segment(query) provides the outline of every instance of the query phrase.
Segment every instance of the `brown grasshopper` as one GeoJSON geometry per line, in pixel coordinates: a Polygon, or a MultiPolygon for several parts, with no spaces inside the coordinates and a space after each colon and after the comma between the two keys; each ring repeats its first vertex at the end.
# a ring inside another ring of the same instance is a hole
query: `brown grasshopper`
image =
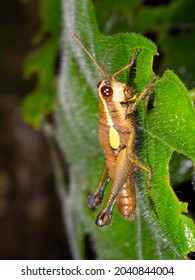
{"type": "Polygon", "coordinates": [[[70,32],[94,63],[102,74],[104,79],[97,84],[99,100],[99,140],[104,153],[105,161],[100,177],[95,190],[89,197],[88,202],[88,206],[91,208],[95,208],[102,203],[104,191],[109,181],[111,181],[111,187],[110,192],[104,207],[98,215],[96,219],[96,223],[98,226],[102,226],[110,224],[112,218],[112,214],[115,203],[117,202],[119,211],[126,220],[133,220],[136,213],[136,199],[134,177],[136,165],[148,173],[148,178],[151,179],[151,170],[139,162],[138,161],[134,150],[136,129],[133,114],[140,100],[146,96],[154,84],[155,76],[141,94],[137,98],[129,85],[116,81],[116,76],[131,68],[135,61],[136,55],[140,50],[135,49],[131,58],[130,63],[109,77],[108,76],[104,69],[101,68],[79,40],[76,35],[70,32]]]}

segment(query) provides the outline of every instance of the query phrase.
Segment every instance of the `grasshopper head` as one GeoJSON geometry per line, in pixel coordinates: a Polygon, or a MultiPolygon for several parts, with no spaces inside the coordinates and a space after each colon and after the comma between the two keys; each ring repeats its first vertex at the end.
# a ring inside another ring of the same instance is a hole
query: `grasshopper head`
{"type": "Polygon", "coordinates": [[[115,102],[125,102],[130,99],[133,98],[134,94],[133,93],[130,89],[125,83],[121,83],[116,80],[114,76],[109,79],[106,78],[99,82],[97,86],[98,90],[98,93],[100,100],[104,100],[106,102],[112,101],[115,102]]]}

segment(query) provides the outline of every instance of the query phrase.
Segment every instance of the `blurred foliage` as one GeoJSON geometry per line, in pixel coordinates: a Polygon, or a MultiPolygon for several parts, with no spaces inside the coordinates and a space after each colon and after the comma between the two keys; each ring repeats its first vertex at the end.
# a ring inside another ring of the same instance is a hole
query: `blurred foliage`
{"type": "MultiPolygon", "coordinates": [[[[103,159],[97,139],[97,115],[98,107],[96,93],[96,84],[101,78],[95,67],[83,51],[66,31],[67,27],[74,31],[85,46],[98,62],[103,62],[108,72],[112,73],[126,65],[130,59],[133,49],[139,48],[140,52],[137,59],[135,78],[132,85],[136,93],[140,93],[147,85],[153,75],[152,67],[153,57],[157,52],[156,47],[152,42],[137,34],[120,34],[110,37],[105,37],[101,35],[98,29],[91,1],[87,0],[82,1],[82,5],[76,1],[63,0],[63,41],[62,50],[66,52],[62,60],[56,115],[56,126],[51,133],[56,140],[69,166],[68,190],[64,178],[63,164],[57,152],[53,152],[56,164],[56,175],[59,186],[65,189],[65,196],[62,195],[62,202],[66,215],[66,221],[73,257],[78,258],[86,258],[86,248],[90,243],[97,258],[106,259],[163,259],[186,258],[188,253],[195,250],[194,222],[187,214],[187,204],[179,201],[169,184],[169,165],[171,157],[174,151],[181,153],[195,161],[194,147],[195,141],[195,115],[190,95],[176,75],[168,70],[155,84],[154,108],[147,113],[143,101],[138,108],[140,132],[139,141],[143,143],[139,148],[139,159],[146,165],[151,167],[153,175],[151,183],[152,190],[146,190],[146,174],[139,172],[137,183],[138,203],[136,220],[132,224],[122,220],[118,213],[114,210],[114,218],[112,226],[101,229],[94,225],[95,213],[91,213],[86,204],[87,195],[95,185],[100,171],[103,159]],[[87,245],[82,241],[88,240],[87,245]]],[[[150,6],[148,1],[115,1],[95,0],[95,10],[100,30],[105,34],[110,34],[129,31],[141,33],[151,37],[160,47],[159,51],[162,58],[158,63],[158,71],[161,75],[167,67],[175,70],[189,87],[194,86],[193,68],[194,50],[188,43],[194,40],[192,19],[188,18],[187,25],[183,13],[193,1],[168,1],[167,5],[160,5],[150,6]]],[[[39,74],[39,81],[35,94],[24,102],[25,113],[26,119],[36,127],[40,127],[44,117],[54,108],[53,95],[55,91],[55,61],[59,45],[60,31],[60,15],[59,2],[43,1],[46,5],[42,11],[50,7],[53,13],[45,13],[46,17],[42,16],[43,24],[43,30],[49,32],[50,38],[45,44],[38,49],[35,56],[27,61],[28,74],[36,70],[39,74]],[[53,19],[51,26],[47,24],[51,14],[53,19]],[[47,94],[52,91],[51,97],[47,94]]],[[[120,77],[120,81],[128,82],[128,73],[123,73],[120,77]]]]}
{"type": "Polygon", "coordinates": [[[35,128],[40,129],[45,116],[51,113],[54,109],[56,105],[55,99],[56,97],[56,64],[57,58],[59,51],[59,43],[61,32],[61,11],[60,0],[52,1],[40,0],[40,16],[42,23],[39,31],[33,39],[34,46],[40,46],[26,59],[24,67],[24,73],[26,78],[28,78],[33,74],[37,74],[37,85],[35,89],[24,99],[22,108],[24,117],[26,122],[34,126],[35,128]]]}

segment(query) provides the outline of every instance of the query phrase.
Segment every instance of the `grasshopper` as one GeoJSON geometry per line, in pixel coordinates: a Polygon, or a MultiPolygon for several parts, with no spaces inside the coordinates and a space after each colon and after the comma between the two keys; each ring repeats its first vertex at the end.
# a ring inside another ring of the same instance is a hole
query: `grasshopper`
{"type": "Polygon", "coordinates": [[[105,70],[101,68],[91,55],[82,44],[76,35],[70,31],[69,31],[97,67],[104,77],[97,85],[99,101],[99,138],[100,144],[104,153],[105,160],[102,171],[95,190],[89,197],[88,202],[88,207],[95,209],[98,205],[102,203],[104,191],[110,180],[111,184],[110,192],[104,207],[98,215],[96,219],[96,225],[101,226],[111,224],[113,209],[116,202],[118,205],[118,209],[122,216],[127,220],[134,220],[136,213],[136,198],[134,177],[135,173],[135,166],[137,166],[148,173],[148,179],[151,180],[151,170],[138,161],[135,151],[135,143],[136,125],[133,117],[133,113],[136,109],[138,103],[149,93],[153,86],[157,76],[154,76],[148,85],[138,97],[136,97],[133,91],[127,84],[117,81],[116,76],[130,69],[134,63],[139,49],[135,49],[130,60],[129,64],[125,66],[110,77],[109,77],[105,70]]]}

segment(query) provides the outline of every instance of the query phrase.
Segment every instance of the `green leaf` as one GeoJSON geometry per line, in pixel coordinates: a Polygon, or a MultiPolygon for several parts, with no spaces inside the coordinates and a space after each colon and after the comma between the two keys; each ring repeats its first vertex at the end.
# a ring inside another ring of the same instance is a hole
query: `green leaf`
{"type": "Polygon", "coordinates": [[[36,128],[40,129],[43,121],[45,117],[53,111],[56,105],[55,101],[56,95],[56,88],[55,65],[59,48],[59,41],[61,33],[61,13],[60,0],[54,1],[41,0],[41,15],[40,15],[42,22],[41,28],[36,36],[35,35],[34,41],[35,45],[41,44],[34,52],[29,55],[25,62],[24,69],[25,78],[29,78],[33,74],[37,73],[37,83],[36,87],[24,100],[22,106],[23,115],[26,122],[32,125],[36,128]],[[40,41],[44,41],[42,44],[40,41]]]}
{"type": "MultiPolygon", "coordinates": [[[[63,2],[64,26],[63,41],[64,55],[60,77],[56,123],[56,127],[53,134],[69,165],[69,185],[64,184],[64,177],[62,168],[56,154],[56,172],[59,186],[64,188],[65,195],[61,195],[66,215],[65,219],[71,247],[74,258],[86,258],[86,250],[84,240],[91,238],[97,258],[102,259],[183,259],[191,251],[195,250],[194,221],[188,216],[186,203],[180,202],[169,184],[169,162],[174,151],[181,153],[194,160],[195,132],[195,113],[190,96],[182,83],[173,72],[167,71],[154,85],[154,109],[147,112],[145,102],[140,102],[137,111],[137,115],[139,131],[138,138],[139,143],[137,151],[140,161],[152,169],[151,191],[147,189],[147,173],[139,171],[137,175],[137,216],[134,222],[124,221],[115,209],[112,225],[102,228],[96,227],[94,223],[97,212],[92,212],[87,206],[87,196],[95,187],[103,162],[103,154],[99,146],[98,137],[98,105],[96,85],[102,78],[96,67],[77,43],[67,31],[67,27],[74,32],[98,63],[102,63],[110,75],[111,74],[127,65],[135,48],[140,48],[136,64],[136,71],[134,75],[133,87],[138,95],[147,86],[154,74],[152,70],[153,56],[157,53],[156,46],[144,37],[138,34],[120,34],[109,37],[102,36],[98,30],[91,1],[83,0],[81,5],[75,0],[67,0],[63,2]]],[[[128,82],[129,76],[128,70],[117,78],[122,82],[128,82]]]]}
{"type": "Polygon", "coordinates": [[[155,210],[153,209],[154,218],[157,220],[166,236],[168,236],[174,245],[174,247],[185,254],[194,249],[195,242],[194,235],[194,223],[192,219],[188,217],[187,204],[179,201],[169,184],[169,172],[168,168],[170,159],[174,150],[185,155],[195,161],[195,152],[194,148],[195,144],[195,113],[193,105],[188,92],[184,86],[174,73],[168,70],[161,79],[156,83],[155,88],[156,93],[155,96],[154,110],[148,119],[146,131],[149,137],[148,140],[148,156],[153,172],[153,179],[151,185],[154,187],[150,193],[150,199],[155,206],[155,210]]]}
{"type": "Polygon", "coordinates": [[[167,3],[158,2],[152,3],[140,0],[138,1],[132,1],[124,0],[120,1],[114,0],[110,6],[110,0],[96,0],[96,9],[95,9],[98,25],[101,31],[106,34],[113,34],[121,32],[137,32],[154,39],[160,49],[160,56],[158,60],[158,72],[163,73],[166,68],[172,69],[176,72],[189,89],[195,86],[194,74],[195,68],[194,58],[195,54],[194,46],[195,40],[195,33],[194,16],[195,2],[192,0],[188,0],[166,1],[167,3]]]}

